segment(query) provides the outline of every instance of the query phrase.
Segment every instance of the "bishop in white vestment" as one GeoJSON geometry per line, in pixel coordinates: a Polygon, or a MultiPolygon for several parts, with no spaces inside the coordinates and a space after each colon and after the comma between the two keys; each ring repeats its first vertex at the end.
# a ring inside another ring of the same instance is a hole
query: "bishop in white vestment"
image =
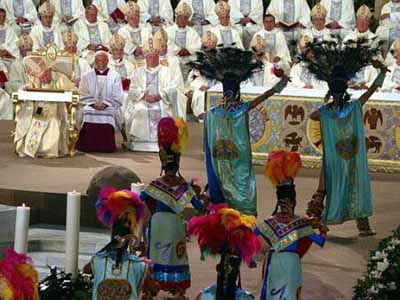
{"type": "Polygon", "coordinates": [[[95,63],[94,68],[82,76],[79,88],[80,97],[81,101],[84,105],[81,112],[82,118],[82,126],[77,144],[77,149],[84,152],[115,152],[117,148],[115,140],[115,129],[121,130],[122,126],[121,113],[121,109],[123,94],[121,79],[118,73],[111,70],[108,66],[108,53],[104,51],[104,48],[99,47],[95,57],[95,63]]]}
{"type": "Polygon", "coordinates": [[[309,27],[310,23],[310,9],[308,5],[306,0],[271,0],[271,1],[267,9],[267,13],[274,15],[276,19],[276,22],[283,31],[289,46],[298,39],[303,29],[309,27]]]}
{"type": "Polygon", "coordinates": [[[151,26],[147,23],[142,23],[140,17],[140,9],[139,5],[132,1],[126,3],[124,9],[125,15],[126,13],[128,23],[124,25],[119,29],[118,34],[125,39],[125,48],[124,50],[128,60],[133,63],[137,66],[144,65],[143,42],[148,38],[152,36],[152,30],[151,26]]]}
{"type": "Polygon", "coordinates": [[[111,33],[116,33],[121,27],[124,23],[125,19],[123,13],[123,9],[125,5],[125,0],[93,0],[92,4],[98,8],[99,15],[98,16],[99,20],[104,22],[108,24],[110,29],[111,33]]]}
{"type": "Polygon", "coordinates": [[[200,36],[209,29],[213,26],[217,25],[218,21],[218,18],[215,12],[215,4],[214,0],[180,0],[180,2],[185,2],[190,6],[193,13],[190,19],[191,26],[195,29],[200,36]]]}
{"type": "Polygon", "coordinates": [[[17,44],[18,38],[16,33],[15,28],[7,24],[6,23],[6,11],[4,8],[0,8],[0,61],[5,64],[9,71],[10,65],[15,58],[18,57],[18,53],[17,44]]]}
{"type": "Polygon", "coordinates": [[[388,66],[394,65],[396,60],[394,57],[394,52],[400,49],[400,37],[393,42],[387,55],[385,61],[385,65],[388,66]]]}
{"type": "Polygon", "coordinates": [[[166,116],[174,116],[173,110],[176,105],[176,86],[171,85],[171,77],[168,67],[159,64],[159,47],[151,37],[144,43],[144,49],[146,60],[146,66],[136,69],[133,75],[129,97],[129,103],[125,113],[125,123],[129,132],[130,138],[129,149],[135,151],[158,152],[157,135],[157,125],[160,119],[166,116]]]}
{"type": "Polygon", "coordinates": [[[219,24],[212,28],[213,33],[217,36],[218,41],[218,45],[222,45],[225,47],[234,47],[244,49],[240,34],[236,28],[231,25],[230,17],[230,13],[231,9],[228,3],[222,0],[221,0],[216,3],[215,9],[219,20],[219,24]]]}
{"type": "Polygon", "coordinates": [[[91,5],[86,8],[85,19],[78,20],[74,25],[74,31],[78,36],[78,52],[83,58],[87,59],[88,63],[92,65],[94,61],[94,57],[96,49],[100,45],[108,48],[108,44],[111,37],[111,33],[107,24],[97,19],[98,11],[96,5],[91,5]]]}
{"type": "Polygon", "coordinates": [[[358,10],[356,16],[357,16],[356,27],[354,30],[345,37],[345,40],[356,40],[362,38],[366,38],[370,40],[371,44],[375,42],[372,40],[376,38],[376,35],[374,33],[370,31],[369,26],[371,21],[372,15],[371,11],[370,10],[367,5],[362,5],[358,10]]]}
{"type": "Polygon", "coordinates": [[[233,25],[237,28],[240,33],[243,44],[246,49],[249,47],[252,38],[254,34],[260,30],[263,26],[263,12],[264,12],[262,0],[229,0],[228,2],[231,8],[231,21],[233,25]]]}
{"type": "Polygon", "coordinates": [[[388,51],[393,42],[400,37],[400,0],[391,0],[382,7],[381,13],[381,17],[380,26],[376,29],[376,34],[379,38],[381,40],[385,42],[385,50],[388,51]]]}
{"type": "Polygon", "coordinates": [[[350,32],[352,31],[354,27],[356,22],[355,17],[354,0],[323,0],[319,3],[327,9],[327,26],[333,34],[339,34],[343,38],[350,32]]]}
{"type": "Polygon", "coordinates": [[[385,92],[400,93],[400,47],[393,49],[393,53],[394,63],[390,66],[389,67],[390,73],[386,74],[385,80],[381,89],[381,91],[385,92]]]}
{"type": "Polygon", "coordinates": [[[319,41],[328,40],[331,38],[331,34],[330,30],[326,27],[326,20],[327,12],[326,8],[322,5],[318,3],[312,8],[310,13],[312,25],[310,29],[304,29],[302,35],[307,35],[311,37],[309,38],[316,39],[319,41]]]}
{"type": "Polygon", "coordinates": [[[141,15],[141,19],[149,23],[152,27],[154,32],[160,30],[162,27],[173,23],[173,9],[170,1],[160,0],[138,0],[137,2],[140,7],[141,15]]]}
{"type": "Polygon", "coordinates": [[[37,22],[38,18],[37,11],[35,6],[32,0],[2,0],[5,9],[7,13],[7,23],[11,25],[15,25],[19,34],[22,33],[27,33],[31,30],[31,26],[37,22]]]}
{"type": "Polygon", "coordinates": [[[83,18],[85,9],[81,0],[48,0],[53,5],[55,9],[54,24],[58,24],[60,27],[59,29],[62,34],[66,31],[70,31],[73,30],[73,25],[79,18],[83,18]]]}
{"type": "Polygon", "coordinates": [[[44,2],[39,9],[40,21],[31,29],[30,35],[33,41],[33,51],[44,48],[49,44],[55,44],[60,50],[62,47],[62,36],[57,26],[53,21],[55,10],[54,6],[48,2],[44,2]]]}
{"type": "Polygon", "coordinates": [[[200,50],[201,46],[201,39],[197,32],[192,28],[188,26],[189,18],[191,17],[192,13],[190,6],[184,2],[180,2],[177,7],[175,11],[176,15],[176,24],[168,27],[166,31],[168,36],[168,51],[170,56],[174,56],[178,58],[182,72],[183,77],[186,82],[190,69],[190,67],[186,64],[195,58],[196,52],[200,50]]]}
{"type": "Polygon", "coordinates": [[[0,60],[0,120],[12,120],[13,118],[13,104],[10,96],[6,90],[6,85],[9,81],[8,77],[9,77],[7,68],[0,60]]]}

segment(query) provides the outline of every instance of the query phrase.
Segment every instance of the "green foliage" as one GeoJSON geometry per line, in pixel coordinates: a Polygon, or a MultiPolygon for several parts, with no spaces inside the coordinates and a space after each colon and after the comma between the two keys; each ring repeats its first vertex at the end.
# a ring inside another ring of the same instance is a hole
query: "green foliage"
{"type": "Polygon", "coordinates": [[[384,239],[380,242],[377,250],[372,252],[368,264],[367,274],[361,279],[359,279],[357,284],[354,288],[353,300],[396,300],[400,299],[400,226],[392,233],[394,234],[384,239]]]}

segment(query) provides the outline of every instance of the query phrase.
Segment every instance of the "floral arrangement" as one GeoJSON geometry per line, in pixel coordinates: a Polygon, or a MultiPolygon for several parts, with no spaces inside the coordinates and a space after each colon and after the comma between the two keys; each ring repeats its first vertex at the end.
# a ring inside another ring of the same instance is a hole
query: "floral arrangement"
{"type": "Polygon", "coordinates": [[[354,288],[354,295],[353,299],[358,300],[391,300],[400,299],[400,227],[398,227],[391,236],[384,239],[380,242],[377,250],[372,252],[369,261],[367,274],[361,279],[359,279],[357,284],[354,288]]]}
{"type": "Polygon", "coordinates": [[[194,217],[189,221],[188,228],[189,235],[198,236],[198,243],[201,250],[201,258],[203,261],[208,254],[215,255],[220,255],[225,251],[230,252],[240,253],[242,260],[249,265],[254,255],[260,253],[261,249],[261,243],[253,231],[256,225],[256,218],[252,216],[244,215],[235,209],[229,208],[224,204],[219,205],[209,205],[210,214],[205,216],[194,217]]]}

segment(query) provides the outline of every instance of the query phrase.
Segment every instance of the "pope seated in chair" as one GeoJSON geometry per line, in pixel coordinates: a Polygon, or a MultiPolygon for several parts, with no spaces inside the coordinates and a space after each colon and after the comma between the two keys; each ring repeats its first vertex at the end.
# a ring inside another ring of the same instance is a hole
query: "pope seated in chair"
{"type": "MultiPolygon", "coordinates": [[[[57,102],[39,102],[28,101],[20,105],[20,109],[16,111],[16,126],[14,140],[16,152],[19,156],[42,157],[59,157],[68,154],[68,133],[67,108],[65,103],[57,102]]],[[[25,88],[33,88],[55,90],[53,89],[73,90],[75,85],[63,74],[53,71],[43,58],[39,57],[26,57],[24,60],[24,67],[30,81],[25,88]]]]}

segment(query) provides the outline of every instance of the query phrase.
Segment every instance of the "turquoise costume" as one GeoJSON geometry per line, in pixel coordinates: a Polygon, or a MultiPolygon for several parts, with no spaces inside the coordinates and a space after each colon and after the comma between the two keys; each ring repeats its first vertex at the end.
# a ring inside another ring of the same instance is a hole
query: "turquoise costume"
{"type": "Polygon", "coordinates": [[[175,187],[169,187],[158,179],[151,182],[141,195],[142,200],[145,201],[152,214],[150,225],[148,229],[148,243],[147,256],[152,261],[153,278],[161,289],[168,291],[179,289],[185,289],[189,288],[191,283],[187,252],[186,247],[186,226],[181,216],[186,205],[190,203],[196,208],[201,208],[202,206],[190,184],[185,183],[175,187]]]}
{"type": "Polygon", "coordinates": [[[207,112],[205,123],[205,154],[210,198],[213,203],[222,203],[226,202],[231,207],[240,211],[241,213],[249,215],[257,215],[257,209],[256,181],[252,163],[252,156],[250,139],[249,134],[248,120],[249,102],[240,103],[227,112],[221,107],[214,107],[207,112]]]}
{"type": "Polygon", "coordinates": [[[315,233],[311,225],[301,218],[297,218],[293,219],[283,214],[276,214],[257,226],[254,233],[263,237],[270,246],[269,254],[266,258],[264,265],[263,278],[264,276],[261,300],[278,300],[282,299],[289,300],[297,300],[298,289],[302,286],[302,274],[301,257],[306,253],[313,242],[323,247],[325,239],[321,236],[315,233]]]}
{"type": "Polygon", "coordinates": [[[367,153],[365,145],[365,140],[362,115],[362,108],[360,102],[358,100],[345,102],[340,109],[334,110],[329,105],[325,105],[320,108],[320,118],[323,143],[323,165],[327,198],[325,211],[323,217],[327,224],[340,224],[346,221],[366,218],[372,215],[372,206],[370,181],[368,171],[367,153]]]}
{"type": "Polygon", "coordinates": [[[92,259],[91,263],[94,276],[93,293],[92,299],[95,300],[112,299],[110,298],[125,300],[139,300],[139,292],[144,281],[147,269],[147,267],[144,261],[135,255],[124,254],[122,260],[120,268],[115,267],[116,263],[114,259],[117,254],[113,251],[108,252],[104,251],[102,252],[98,252],[92,259]]]}

